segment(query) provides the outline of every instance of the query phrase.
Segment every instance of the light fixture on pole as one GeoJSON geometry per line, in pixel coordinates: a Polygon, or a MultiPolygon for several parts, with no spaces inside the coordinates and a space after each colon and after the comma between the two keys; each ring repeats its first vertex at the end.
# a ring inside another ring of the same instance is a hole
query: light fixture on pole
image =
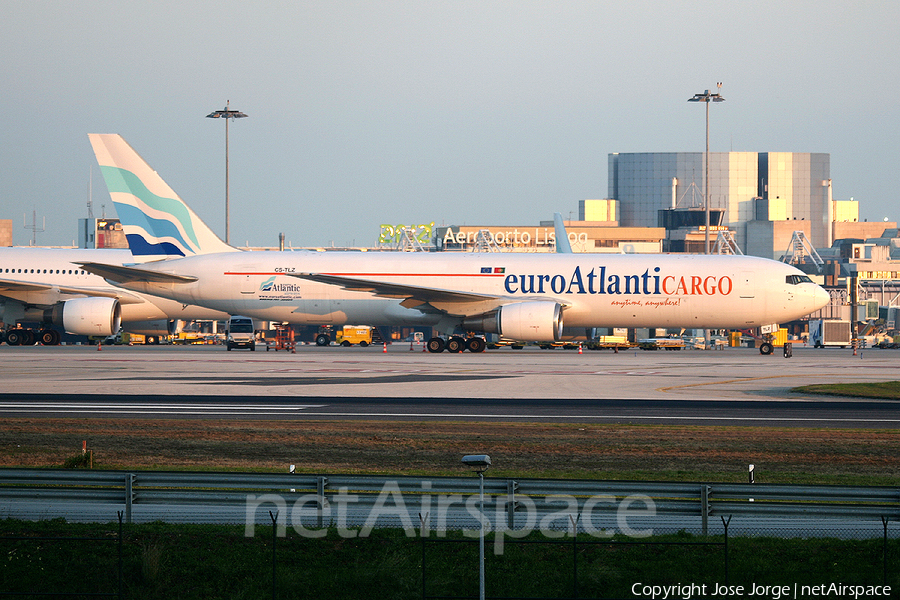
{"type": "Polygon", "coordinates": [[[230,244],[229,205],[229,122],[236,118],[244,118],[249,115],[239,111],[230,109],[230,100],[226,102],[226,107],[222,110],[215,111],[207,115],[207,118],[225,118],[226,127],[225,130],[225,178],[226,182],[225,189],[225,242],[230,244]]]}
{"type": "MultiPolygon", "coordinates": [[[[704,157],[705,185],[704,195],[705,213],[705,253],[710,254],[710,239],[709,235],[710,227],[710,206],[709,183],[709,102],[722,102],[725,100],[719,93],[711,94],[709,90],[705,90],[703,94],[696,94],[687,101],[691,102],[704,102],[706,105],[706,148],[704,157]]],[[[717,86],[720,90],[723,83],[719,82],[717,86]]]]}
{"type": "Polygon", "coordinates": [[[491,458],[487,455],[467,455],[462,458],[462,462],[467,466],[473,468],[479,476],[480,484],[479,508],[480,512],[479,561],[479,571],[480,575],[479,584],[479,596],[480,600],[485,600],[485,566],[484,545],[485,541],[484,514],[484,473],[491,465],[491,458]]]}

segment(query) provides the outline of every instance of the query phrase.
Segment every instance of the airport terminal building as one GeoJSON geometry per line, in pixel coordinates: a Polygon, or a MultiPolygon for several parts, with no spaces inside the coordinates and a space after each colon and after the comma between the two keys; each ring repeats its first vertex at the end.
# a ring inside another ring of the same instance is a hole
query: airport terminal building
{"type": "MultiPolygon", "coordinates": [[[[896,228],[896,223],[860,223],[858,201],[833,199],[829,154],[784,152],[709,152],[710,244],[724,235],[744,254],[779,259],[789,252],[796,233],[800,231],[813,248],[830,249],[838,239],[864,240],[881,237],[885,229],[896,228]]],[[[608,198],[579,201],[579,218],[565,222],[575,252],[705,252],[706,155],[702,152],[642,152],[608,154],[608,198]]],[[[478,250],[478,238],[496,242],[498,249],[539,252],[554,250],[552,222],[543,222],[538,226],[440,226],[431,233],[434,250],[478,250]]]]}
{"type": "MultiPolygon", "coordinates": [[[[836,220],[858,221],[858,205],[854,202],[837,202],[838,209],[831,208],[830,155],[820,153],[765,152],[711,152],[709,156],[709,193],[712,231],[724,227],[732,232],[739,247],[747,254],[775,258],[784,253],[794,230],[804,230],[815,247],[830,247],[834,237],[830,223],[836,220]]],[[[697,211],[703,208],[706,195],[705,154],[701,152],[679,153],[613,153],[608,156],[608,194],[619,202],[620,223],[625,226],[659,226],[661,211],[697,211]]]]}

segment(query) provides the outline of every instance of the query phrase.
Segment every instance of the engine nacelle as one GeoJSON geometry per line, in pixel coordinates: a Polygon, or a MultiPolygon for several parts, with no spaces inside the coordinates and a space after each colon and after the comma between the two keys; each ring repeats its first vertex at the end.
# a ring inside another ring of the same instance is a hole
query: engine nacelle
{"type": "Polygon", "coordinates": [[[79,335],[108,336],[118,333],[121,323],[121,308],[117,299],[102,297],[89,297],[87,298],[78,298],[58,303],[46,311],[44,317],[45,321],[61,327],[68,333],[79,335]]]}
{"type": "Polygon", "coordinates": [[[497,309],[481,315],[465,318],[462,326],[469,330],[500,334],[504,338],[520,341],[555,342],[561,340],[563,327],[562,306],[556,302],[542,301],[530,301],[504,305],[497,309]]]}

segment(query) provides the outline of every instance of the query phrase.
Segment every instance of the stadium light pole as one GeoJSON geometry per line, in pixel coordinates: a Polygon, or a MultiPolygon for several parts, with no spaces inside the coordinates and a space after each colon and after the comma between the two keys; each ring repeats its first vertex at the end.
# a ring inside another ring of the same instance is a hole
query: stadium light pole
{"type": "Polygon", "coordinates": [[[225,242],[230,244],[229,197],[229,122],[236,118],[244,118],[249,116],[239,111],[230,109],[230,99],[223,110],[214,111],[207,115],[207,118],[224,118],[226,126],[225,129],[225,242]]]}
{"type": "MultiPolygon", "coordinates": [[[[710,227],[710,205],[709,182],[709,166],[708,162],[709,156],[709,102],[722,102],[725,100],[719,93],[711,94],[709,90],[705,90],[702,94],[696,94],[687,101],[691,102],[704,102],[706,105],[706,146],[704,158],[705,184],[704,205],[705,203],[705,253],[710,255],[710,239],[709,235],[710,227]]],[[[722,83],[718,82],[716,88],[721,89],[722,83]]]]}

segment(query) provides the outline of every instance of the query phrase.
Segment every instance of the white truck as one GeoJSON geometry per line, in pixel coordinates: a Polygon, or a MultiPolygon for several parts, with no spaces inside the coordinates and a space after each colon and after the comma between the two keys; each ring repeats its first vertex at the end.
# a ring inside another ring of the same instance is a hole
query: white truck
{"type": "Polygon", "coordinates": [[[231,316],[228,322],[228,327],[226,333],[226,340],[227,350],[230,351],[234,348],[248,348],[252,351],[255,351],[256,341],[253,321],[250,317],[242,316],[231,316]]]}
{"type": "Polygon", "coordinates": [[[837,346],[845,348],[851,345],[852,340],[851,325],[849,321],[820,319],[818,320],[811,320],[809,326],[809,344],[816,348],[832,346],[837,346]]]}

